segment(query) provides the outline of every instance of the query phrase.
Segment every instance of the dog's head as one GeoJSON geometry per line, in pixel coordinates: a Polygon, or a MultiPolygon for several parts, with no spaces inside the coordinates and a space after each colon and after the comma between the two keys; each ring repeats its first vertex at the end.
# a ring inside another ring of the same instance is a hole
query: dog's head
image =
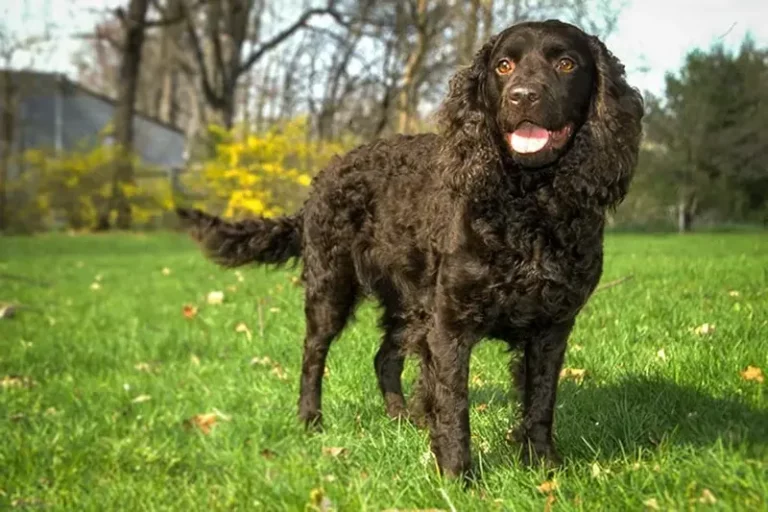
{"type": "Polygon", "coordinates": [[[609,186],[606,181],[624,189],[612,191],[602,202],[615,203],[623,197],[636,160],[643,109],[640,94],[626,83],[623,66],[596,37],[588,35],[575,26],[557,21],[520,23],[505,30],[486,43],[475,56],[471,65],[461,70],[454,76],[439,115],[442,131],[455,164],[476,175],[480,169],[468,169],[480,165],[479,159],[485,159],[484,165],[493,165],[492,159],[512,162],[524,172],[534,172],[538,169],[562,166],[566,155],[573,150],[577,138],[589,146],[583,153],[595,163],[604,163],[596,172],[602,174],[603,187],[609,186]],[[493,146],[477,153],[479,143],[493,146]]]}

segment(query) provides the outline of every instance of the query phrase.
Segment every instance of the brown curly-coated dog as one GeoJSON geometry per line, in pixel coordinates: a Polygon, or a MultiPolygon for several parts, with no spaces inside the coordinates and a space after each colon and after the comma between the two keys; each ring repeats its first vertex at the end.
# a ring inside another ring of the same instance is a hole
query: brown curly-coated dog
{"type": "Polygon", "coordinates": [[[456,73],[439,112],[440,133],[395,137],[370,143],[336,159],[315,178],[310,196],[298,214],[278,219],[255,219],[231,223],[195,210],[178,211],[210,258],[225,266],[303,259],[306,325],[299,405],[300,418],[311,425],[321,420],[321,386],[327,352],[362,296],[373,295],[383,307],[381,323],[385,334],[373,364],[389,415],[398,417],[407,410],[400,385],[405,353],[416,353],[422,362],[416,399],[430,431],[432,449],[442,472],[451,475],[465,474],[471,467],[468,389],[470,350],[483,337],[500,339],[524,353],[513,372],[522,401],[523,419],[517,431],[525,461],[558,462],[551,435],[556,391],[567,340],[577,315],[598,283],[602,271],[605,212],[624,199],[638,155],[643,107],[641,96],[626,83],[623,67],[598,39],[560,21],[515,24],[491,39],[477,53],[472,64],[456,73]]]}

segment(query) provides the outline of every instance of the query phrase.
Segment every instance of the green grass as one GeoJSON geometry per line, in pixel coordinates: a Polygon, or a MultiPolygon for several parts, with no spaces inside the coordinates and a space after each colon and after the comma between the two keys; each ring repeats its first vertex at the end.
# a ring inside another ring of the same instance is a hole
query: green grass
{"type": "MultiPolygon", "coordinates": [[[[536,487],[548,477],[541,471],[521,468],[504,435],[517,410],[510,399],[506,355],[500,343],[482,343],[472,355],[472,448],[479,479],[469,490],[436,476],[425,431],[386,419],[371,365],[378,343],[375,308],[366,304],[331,351],[324,395],[325,433],[306,435],[295,416],[303,326],[301,289],[290,283],[295,272],[248,268],[239,274],[213,267],[185,238],[173,235],[73,236],[53,235],[34,238],[0,238],[0,300],[31,306],[0,324],[0,441],[0,508],[43,507],[47,510],[303,510],[314,502],[322,510],[367,510],[425,508],[468,510],[544,510],[546,498],[536,487]],[[208,435],[184,424],[191,416],[219,411],[221,415],[208,435]],[[207,292],[225,290],[223,305],[206,305],[207,292]],[[199,306],[199,314],[190,320],[181,313],[185,303],[199,306]],[[266,356],[274,363],[251,365],[252,358],[266,356]],[[253,336],[235,330],[244,321],[253,336]],[[329,446],[346,449],[339,455],[328,453],[329,446]],[[24,276],[37,282],[16,281],[8,276],[24,276]],[[141,394],[152,398],[133,403],[141,394]]],[[[640,510],[656,504],[660,510],[766,510],[768,498],[768,384],[744,380],[739,372],[751,364],[768,372],[768,238],[763,234],[688,235],[611,235],[607,241],[605,282],[633,273],[634,279],[596,294],[579,317],[565,365],[587,370],[585,381],[561,383],[556,418],[556,436],[567,465],[557,473],[554,510],[640,510]],[[696,335],[692,329],[707,322],[717,327],[710,335],[696,335]],[[706,488],[717,502],[699,501],[706,488]]],[[[409,388],[416,371],[412,361],[405,372],[409,388]]]]}

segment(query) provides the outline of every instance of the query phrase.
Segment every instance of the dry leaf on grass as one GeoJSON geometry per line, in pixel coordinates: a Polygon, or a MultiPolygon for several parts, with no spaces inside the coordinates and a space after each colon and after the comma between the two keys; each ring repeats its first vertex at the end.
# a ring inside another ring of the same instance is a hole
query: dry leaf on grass
{"type": "Polygon", "coordinates": [[[186,427],[194,427],[200,430],[204,434],[209,434],[216,423],[220,419],[224,421],[231,421],[231,417],[214,408],[213,412],[195,415],[184,422],[186,427]]]}
{"type": "Polygon", "coordinates": [[[11,318],[15,316],[17,309],[14,305],[10,304],[2,304],[0,307],[0,319],[11,318]]]}
{"type": "Polygon", "coordinates": [[[478,412],[483,412],[486,410],[487,410],[488,405],[485,403],[481,403],[476,406],[475,409],[478,412]]]}
{"type": "Polygon", "coordinates": [[[658,501],[654,498],[650,498],[646,500],[642,503],[646,506],[646,508],[653,510],[660,510],[660,508],[658,504],[658,501]]]}
{"type": "Polygon", "coordinates": [[[666,349],[662,348],[657,351],[657,357],[662,360],[666,360],[667,357],[666,356],[665,350],[666,349]]]}
{"type": "Polygon", "coordinates": [[[337,457],[344,456],[348,454],[348,450],[343,447],[322,447],[322,453],[329,456],[333,457],[337,457]]]}
{"type": "Polygon", "coordinates": [[[275,458],[277,454],[272,450],[265,448],[260,451],[260,455],[266,459],[270,460],[271,459],[275,458]]]}
{"type": "Polygon", "coordinates": [[[576,352],[582,351],[585,348],[581,345],[577,344],[571,344],[570,347],[571,351],[576,352]]]}
{"type": "Polygon", "coordinates": [[[250,365],[255,366],[255,365],[264,366],[270,366],[272,363],[271,359],[267,356],[260,357],[256,356],[251,359],[250,364],[250,365]]]}
{"type": "Polygon", "coordinates": [[[136,404],[145,402],[151,400],[151,396],[144,394],[138,396],[131,400],[131,402],[136,404]]]}
{"type": "Polygon", "coordinates": [[[271,307],[270,309],[269,307],[269,312],[272,313],[276,313],[280,312],[280,308],[275,307],[271,307]]]}
{"type": "Polygon", "coordinates": [[[329,498],[325,496],[324,492],[322,488],[316,488],[311,490],[309,500],[308,508],[315,511],[322,512],[329,512],[335,509],[334,505],[329,498]]]}
{"type": "Polygon", "coordinates": [[[749,381],[755,381],[759,383],[764,383],[764,376],[762,370],[758,367],[750,366],[740,372],[740,374],[744,380],[749,381]]]}
{"type": "Polygon", "coordinates": [[[740,296],[740,292],[735,290],[730,290],[728,293],[729,296],[734,297],[738,297],[740,296]]]}
{"type": "Polygon", "coordinates": [[[164,267],[161,271],[162,275],[167,276],[171,274],[172,272],[170,268],[166,267],[164,267]]]}
{"type": "Polygon", "coordinates": [[[149,373],[153,373],[155,370],[155,366],[150,363],[144,362],[140,362],[133,366],[136,370],[149,373]]]}
{"type": "Polygon", "coordinates": [[[556,497],[552,494],[548,494],[548,495],[545,501],[544,512],[551,512],[553,506],[556,501],[556,497]]]}
{"type": "Polygon", "coordinates": [[[301,284],[301,280],[300,278],[296,276],[292,276],[290,279],[292,285],[296,286],[300,286],[301,284]]]}
{"type": "Polygon", "coordinates": [[[211,430],[216,423],[218,417],[216,413],[207,413],[205,414],[200,414],[196,415],[189,419],[185,422],[187,426],[191,427],[195,427],[200,430],[204,434],[210,434],[211,430]]]}
{"type": "Polygon", "coordinates": [[[698,499],[699,503],[706,504],[713,504],[717,503],[717,500],[713,493],[708,489],[704,488],[701,495],[698,499]]]}
{"type": "Polygon", "coordinates": [[[90,285],[90,289],[93,291],[97,291],[101,289],[101,284],[98,282],[94,282],[90,285]]]}
{"type": "Polygon", "coordinates": [[[574,380],[578,385],[582,383],[586,375],[586,369],[568,368],[563,368],[560,373],[560,380],[574,380]]]}
{"type": "Polygon", "coordinates": [[[189,319],[195,318],[197,316],[198,310],[195,306],[187,304],[183,306],[182,310],[183,316],[189,319]]]}
{"type": "Polygon", "coordinates": [[[200,361],[199,357],[194,354],[193,353],[190,357],[190,362],[195,366],[200,366],[200,361]]]}
{"type": "Polygon", "coordinates": [[[698,335],[703,336],[712,334],[716,329],[715,324],[705,323],[701,325],[694,328],[693,332],[698,335]]]}
{"type": "Polygon", "coordinates": [[[238,333],[245,333],[247,340],[250,341],[252,340],[252,334],[249,328],[248,327],[244,322],[241,322],[236,325],[235,330],[238,333]]]}
{"type": "Polygon", "coordinates": [[[32,387],[36,385],[35,381],[29,377],[17,375],[7,375],[0,380],[0,385],[3,389],[18,388],[28,388],[32,387]]]}
{"type": "Polygon", "coordinates": [[[207,294],[206,300],[209,305],[218,305],[224,303],[224,295],[223,291],[212,291],[207,294]]]}
{"type": "Polygon", "coordinates": [[[558,489],[558,484],[556,480],[548,480],[541,483],[537,488],[540,492],[545,493],[551,493],[558,489]]]}
{"type": "Polygon", "coordinates": [[[286,372],[279,364],[275,363],[270,373],[276,376],[278,379],[283,380],[287,380],[288,376],[286,372]]]}
{"type": "Polygon", "coordinates": [[[239,283],[240,282],[243,283],[245,279],[241,271],[235,271],[235,275],[239,283]]]}

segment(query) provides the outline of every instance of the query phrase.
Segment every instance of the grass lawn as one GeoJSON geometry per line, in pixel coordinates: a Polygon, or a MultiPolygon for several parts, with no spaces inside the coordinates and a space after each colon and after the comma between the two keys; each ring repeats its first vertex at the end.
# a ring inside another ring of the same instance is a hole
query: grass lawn
{"type": "MultiPolygon", "coordinates": [[[[0,509],[29,507],[50,510],[376,510],[388,509],[499,510],[768,510],[768,382],[761,381],[757,368],[768,374],[768,236],[764,234],[691,235],[612,235],[607,239],[604,283],[631,274],[634,279],[596,293],[579,318],[566,359],[566,367],[586,370],[583,380],[568,378],[561,383],[556,418],[557,443],[566,463],[548,493],[536,488],[548,478],[542,471],[522,469],[504,435],[517,410],[511,399],[506,355],[500,343],[484,342],[473,352],[471,381],[473,456],[481,477],[469,490],[437,476],[425,432],[386,418],[374,377],[372,360],[378,345],[375,308],[367,303],[331,351],[324,391],[325,433],[307,436],[295,417],[304,320],[301,289],[291,282],[297,271],[222,270],[205,261],[186,238],[174,235],[45,236],[33,238],[0,238],[0,301],[27,305],[0,325],[0,509]],[[207,305],[206,294],[217,289],[225,293],[223,304],[207,305]]],[[[408,388],[416,372],[411,362],[405,374],[408,388]]]]}

